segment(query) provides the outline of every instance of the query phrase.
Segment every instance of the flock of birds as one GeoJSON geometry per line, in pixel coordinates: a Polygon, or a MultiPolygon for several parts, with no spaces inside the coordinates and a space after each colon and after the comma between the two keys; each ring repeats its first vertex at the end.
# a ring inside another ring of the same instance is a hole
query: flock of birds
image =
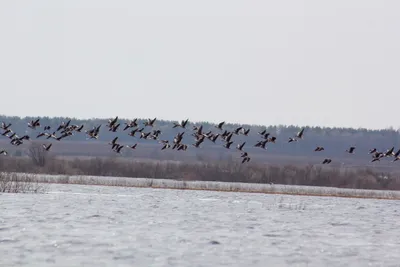
{"type": "MultiPolygon", "coordinates": [[[[179,151],[187,151],[188,145],[182,142],[188,126],[189,120],[183,120],[179,123],[173,123],[172,128],[181,128],[183,131],[176,134],[172,141],[160,139],[161,130],[155,128],[156,118],[144,121],[143,125],[139,125],[138,118],[124,123],[125,125],[122,131],[128,131],[128,135],[134,137],[141,139],[153,140],[158,141],[161,145],[161,151],[170,148],[179,151]]],[[[198,148],[206,140],[215,143],[219,138],[223,142],[222,146],[229,150],[234,142],[232,138],[236,135],[248,136],[250,132],[250,128],[238,127],[231,131],[223,129],[225,121],[215,125],[216,132],[210,131],[204,133],[202,124],[199,126],[193,125],[192,134],[194,140],[193,147],[198,148]]],[[[52,131],[51,126],[44,126],[43,131],[38,133],[36,138],[46,137],[46,139],[53,139],[58,141],[78,133],[85,133],[88,139],[98,139],[102,125],[101,124],[83,132],[84,125],[77,125],[71,124],[71,119],[66,122],[62,122],[57,128],[52,131]]],[[[2,122],[0,127],[3,131],[1,135],[9,138],[12,145],[19,146],[26,140],[31,140],[30,135],[24,135],[20,137],[11,129],[11,123],[2,122]]],[[[372,157],[371,163],[379,160],[386,157],[394,157],[393,161],[400,160],[400,149],[394,153],[394,147],[384,152],[379,152],[375,147],[368,152],[372,157]]],[[[257,133],[262,139],[253,146],[263,149],[267,149],[267,143],[275,143],[277,138],[272,136],[266,129],[257,133]]],[[[123,145],[118,142],[118,136],[108,143],[113,151],[119,154],[124,147],[132,149],[136,149],[137,143],[130,145],[123,145]]],[[[251,158],[244,148],[247,142],[237,143],[236,148],[241,154],[241,163],[249,162],[251,158]]],[[[115,132],[122,127],[117,117],[110,119],[106,125],[108,131],[115,132]]],[[[300,141],[304,136],[304,128],[288,139],[288,143],[300,141]]],[[[34,130],[40,129],[41,125],[40,118],[27,123],[28,127],[34,130]]],[[[43,151],[48,151],[52,148],[52,143],[42,144],[43,151]]],[[[345,150],[348,154],[353,154],[356,148],[352,146],[345,150]]],[[[325,158],[321,164],[330,164],[333,159],[325,158]]],[[[323,151],[324,147],[318,146],[313,150],[316,152],[323,151]]],[[[6,150],[0,150],[0,155],[8,155],[6,150]]]]}

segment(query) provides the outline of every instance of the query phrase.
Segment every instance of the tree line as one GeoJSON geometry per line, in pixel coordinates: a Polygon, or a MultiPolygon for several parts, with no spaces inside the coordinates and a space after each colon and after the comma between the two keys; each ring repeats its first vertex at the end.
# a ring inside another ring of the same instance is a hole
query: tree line
{"type": "MultiPolygon", "coordinates": [[[[283,155],[291,155],[306,156],[315,155],[314,149],[318,146],[324,146],[326,154],[332,157],[347,157],[345,150],[350,146],[356,146],[356,153],[351,156],[364,158],[368,155],[368,151],[373,148],[380,150],[385,150],[392,147],[400,148],[400,138],[399,131],[392,129],[371,130],[362,128],[358,129],[348,128],[312,127],[305,126],[304,139],[299,142],[292,143],[288,143],[288,139],[298,132],[304,126],[292,125],[250,125],[234,124],[226,122],[224,129],[231,131],[240,126],[251,130],[246,139],[248,149],[257,149],[253,147],[260,139],[259,132],[265,129],[273,135],[277,137],[276,143],[268,145],[268,152],[283,155]]],[[[99,125],[103,125],[99,137],[98,141],[104,142],[108,142],[118,135],[120,142],[149,143],[149,140],[135,138],[128,135],[129,129],[125,131],[112,132],[107,130],[105,126],[109,120],[96,118],[85,120],[73,118],[62,117],[27,117],[7,116],[1,115],[0,121],[12,124],[11,129],[21,136],[25,134],[30,135],[34,141],[39,131],[43,131],[43,126],[51,126],[50,132],[56,129],[62,121],[67,121],[71,119],[71,124],[84,125],[84,129],[87,130],[99,125]],[[40,130],[33,130],[27,127],[27,123],[38,118],[40,118],[41,126],[40,130]]],[[[162,133],[160,139],[172,140],[177,133],[184,129],[172,128],[174,121],[162,120],[157,119],[154,129],[160,129],[162,133]]],[[[203,132],[209,131],[218,132],[214,124],[207,122],[198,122],[192,123],[189,119],[188,131],[191,131],[193,125],[203,125],[203,132]]],[[[66,140],[73,141],[84,141],[91,142],[83,132],[66,138],[66,140]]],[[[194,142],[192,137],[186,136],[186,141],[189,145],[194,142]]],[[[235,138],[235,144],[244,141],[240,135],[235,138]]],[[[212,146],[216,146],[211,142],[204,142],[203,147],[212,146]]],[[[139,126],[143,124],[146,119],[138,119],[139,126]]],[[[128,122],[128,119],[120,119],[122,129],[124,122],[128,122]]],[[[0,140],[8,138],[4,136],[0,136],[0,140]]],[[[226,149],[222,145],[220,149],[226,149]]],[[[180,120],[185,118],[177,118],[180,120]]]]}

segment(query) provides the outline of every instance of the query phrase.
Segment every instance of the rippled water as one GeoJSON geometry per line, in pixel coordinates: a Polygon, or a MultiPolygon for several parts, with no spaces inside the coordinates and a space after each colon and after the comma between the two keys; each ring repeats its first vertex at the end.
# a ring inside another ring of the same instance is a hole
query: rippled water
{"type": "Polygon", "coordinates": [[[400,201],[276,195],[197,191],[70,185],[49,185],[47,194],[0,194],[0,266],[193,266],[392,266],[400,266],[400,201]]]}

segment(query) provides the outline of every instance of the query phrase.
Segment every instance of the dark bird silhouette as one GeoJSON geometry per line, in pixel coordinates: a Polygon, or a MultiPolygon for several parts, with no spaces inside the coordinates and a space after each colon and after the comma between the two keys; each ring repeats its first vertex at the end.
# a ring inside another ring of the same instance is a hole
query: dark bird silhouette
{"type": "Polygon", "coordinates": [[[108,120],[108,124],[106,126],[110,128],[112,128],[116,123],[118,119],[118,117],[117,115],[114,119],[110,119],[108,120]]]}
{"type": "Polygon", "coordinates": [[[204,136],[203,139],[201,139],[197,140],[194,144],[192,144],[194,147],[199,148],[200,144],[204,141],[204,136]]]}
{"type": "Polygon", "coordinates": [[[328,158],[324,159],[325,160],[321,163],[324,164],[330,164],[332,160],[328,158]]]}
{"type": "Polygon", "coordinates": [[[116,144],[117,139],[118,141],[118,136],[116,137],[111,141],[107,144],[113,145],[116,144]]]}
{"type": "Polygon", "coordinates": [[[64,120],[59,126],[56,131],[59,131],[63,129],[66,129],[69,125],[71,121],[72,120],[68,120],[65,124],[64,120]]]}
{"type": "Polygon", "coordinates": [[[124,131],[128,129],[129,128],[133,128],[138,126],[137,122],[137,118],[135,118],[135,119],[127,123],[125,121],[125,125],[126,125],[124,129],[123,129],[124,131]]]}
{"type": "Polygon", "coordinates": [[[296,134],[296,138],[301,139],[303,138],[305,128],[304,130],[304,128],[296,134]]]}
{"type": "Polygon", "coordinates": [[[325,149],[323,147],[319,146],[317,146],[314,151],[322,151],[325,149]]]}
{"type": "Polygon", "coordinates": [[[84,126],[83,124],[74,130],[78,131],[76,132],[81,132],[84,126]]]}
{"type": "Polygon", "coordinates": [[[133,129],[129,134],[130,136],[135,137],[135,134],[142,131],[144,128],[138,129],[140,128],[135,128],[137,129],[133,129]]]}
{"type": "Polygon", "coordinates": [[[169,148],[170,148],[170,145],[167,140],[166,144],[165,142],[163,146],[161,149],[162,150],[169,148]]]}
{"type": "Polygon", "coordinates": [[[186,151],[188,146],[185,144],[179,144],[177,150],[180,151],[186,151]]]}
{"type": "Polygon", "coordinates": [[[243,128],[242,131],[242,132],[244,136],[248,136],[249,132],[250,132],[250,128],[247,129],[247,130],[243,128]]]}
{"type": "Polygon", "coordinates": [[[113,125],[109,127],[109,131],[116,132],[118,129],[120,125],[120,123],[116,124],[113,124],[113,125]]]}
{"type": "Polygon", "coordinates": [[[257,142],[254,146],[257,147],[259,147],[263,149],[267,149],[266,146],[266,145],[268,141],[269,140],[265,140],[257,142]]]}
{"type": "Polygon", "coordinates": [[[178,127],[185,128],[186,128],[187,122],[188,124],[189,119],[185,119],[187,120],[182,120],[181,123],[174,123],[173,129],[174,128],[178,127]]]}
{"type": "Polygon", "coordinates": [[[263,131],[257,133],[260,135],[263,136],[267,133],[266,131],[268,130],[264,129],[263,131]]]}
{"type": "Polygon", "coordinates": [[[246,162],[249,162],[251,158],[247,156],[245,157],[243,157],[242,162],[242,164],[246,162]]]}
{"type": "Polygon", "coordinates": [[[246,143],[246,142],[241,143],[243,144],[238,144],[237,147],[238,150],[242,151],[243,148],[246,143]]]}
{"type": "Polygon", "coordinates": [[[127,146],[132,149],[136,149],[137,145],[137,143],[133,144],[135,145],[127,146]]]}
{"type": "Polygon", "coordinates": [[[34,121],[33,119],[31,122],[28,122],[28,127],[33,129],[37,129],[35,128],[40,126],[40,119],[38,119],[34,121]]]}
{"type": "Polygon", "coordinates": [[[12,133],[12,130],[10,129],[5,130],[2,134],[4,136],[8,137],[8,135],[6,134],[11,133],[12,133]]]}
{"type": "Polygon", "coordinates": [[[11,123],[7,124],[3,122],[2,121],[0,128],[4,130],[8,130],[11,125],[13,125],[11,123]]]}
{"type": "Polygon", "coordinates": [[[386,157],[394,156],[393,155],[394,147],[392,147],[392,148],[387,150],[384,155],[386,157]]]}
{"type": "Polygon", "coordinates": [[[227,141],[223,146],[228,149],[230,149],[230,147],[233,143],[233,141],[227,141]]]}
{"type": "Polygon", "coordinates": [[[215,134],[215,135],[209,137],[210,140],[214,143],[215,143],[219,136],[219,134],[215,134]]]}
{"type": "Polygon", "coordinates": [[[155,117],[152,121],[150,118],[145,122],[144,123],[145,126],[153,127],[156,120],[156,119],[155,117]]]}
{"type": "Polygon", "coordinates": [[[151,133],[152,132],[146,132],[148,133],[141,132],[140,139],[144,138],[142,139],[148,139],[148,138],[151,133]]]}
{"type": "Polygon", "coordinates": [[[52,146],[52,143],[50,143],[50,144],[46,146],[45,144],[42,145],[43,149],[47,151],[49,151],[52,146]]]}
{"type": "Polygon", "coordinates": [[[215,127],[222,131],[223,129],[222,128],[225,123],[225,121],[221,122],[215,127]]]}
{"type": "Polygon", "coordinates": [[[241,157],[247,157],[248,155],[248,153],[243,151],[241,154],[241,157]]]}
{"type": "Polygon", "coordinates": [[[243,128],[244,127],[239,127],[234,130],[234,134],[238,135],[239,133],[243,128]]]}
{"type": "Polygon", "coordinates": [[[396,158],[400,156],[400,148],[394,155],[395,159],[396,158]]]}
{"type": "Polygon", "coordinates": [[[121,151],[124,146],[122,145],[116,144],[116,146],[114,150],[116,153],[121,153],[121,151]]]}

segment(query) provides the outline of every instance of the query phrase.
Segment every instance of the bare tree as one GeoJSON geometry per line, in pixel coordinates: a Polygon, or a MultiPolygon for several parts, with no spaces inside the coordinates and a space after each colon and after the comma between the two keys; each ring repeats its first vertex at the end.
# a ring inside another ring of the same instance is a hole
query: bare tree
{"type": "Polygon", "coordinates": [[[31,159],[34,164],[41,167],[45,166],[47,159],[47,154],[43,147],[38,143],[32,143],[29,148],[27,153],[28,155],[31,159]]]}

